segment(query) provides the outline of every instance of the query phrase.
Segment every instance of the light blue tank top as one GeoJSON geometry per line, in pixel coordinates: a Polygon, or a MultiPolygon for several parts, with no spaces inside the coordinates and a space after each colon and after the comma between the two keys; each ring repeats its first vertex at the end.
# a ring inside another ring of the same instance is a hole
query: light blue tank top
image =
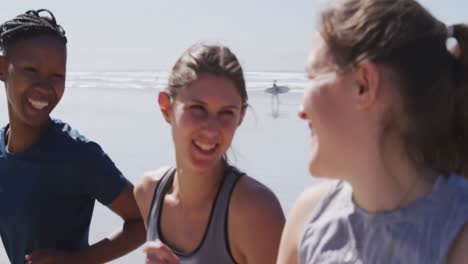
{"type": "Polygon", "coordinates": [[[452,176],[448,178],[439,177],[436,182],[431,193],[407,207],[396,211],[372,214],[364,211],[352,202],[352,189],[349,184],[341,181],[327,194],[323,197],[321,202],[312,215],[311,219],[307,222],[299,248],[300,263],[319,263],[323,264],[340,263],[387,264],[408,263],[415,264],[444,263],[451,247],[455,239],[463,227],[468,221],[468,181],[460,176],[452,176]]]}

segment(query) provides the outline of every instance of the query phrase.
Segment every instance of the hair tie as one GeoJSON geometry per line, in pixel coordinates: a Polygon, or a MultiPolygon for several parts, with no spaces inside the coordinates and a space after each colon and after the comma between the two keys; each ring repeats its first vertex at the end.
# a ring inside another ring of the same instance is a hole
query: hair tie
{"type": "Polygon", "coordinates": [[[459,43],[455,35],[455,26],[451,25],[452,26],[447,26],[447,32],[446,47],[449,52],[454,58],[458,58],[458,55],[454,54],[454,50],[457,45],[459,45],[459,43]]]}

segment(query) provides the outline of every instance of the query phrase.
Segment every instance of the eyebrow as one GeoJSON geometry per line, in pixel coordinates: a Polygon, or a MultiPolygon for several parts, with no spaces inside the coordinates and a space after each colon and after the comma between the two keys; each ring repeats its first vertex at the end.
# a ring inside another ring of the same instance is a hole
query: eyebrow
{"type": "MultiPolygon", "coordinates": [[[[189,101],[193,103],[197,103],[201,104],[205,106],[208,104],[203,101],[196,99],[190,99],[189,101]]],[[[222,109],[240,109],[240,107],[236,105],[225,105],[227,106],[223,106],[222,109]]]]}

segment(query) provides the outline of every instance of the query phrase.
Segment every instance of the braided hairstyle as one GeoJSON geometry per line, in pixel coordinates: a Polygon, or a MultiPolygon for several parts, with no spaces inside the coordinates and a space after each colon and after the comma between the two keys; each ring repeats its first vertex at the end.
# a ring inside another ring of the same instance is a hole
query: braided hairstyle
{"type": "Polygon", "coordinates": [[[67,39],[65,35],[65,30],[59,25],[58,25],[54,16],[48,9],[40,9],[38,10],[30,10],[22,14],[11,20],[7,21],[0,25],[0,51],[1,49],[4,53],[8,47],[12,45],[17,41],[23,39],[46,34],[57,37],[65,44],[67,43],[67,39]],[[40,14],[46,12],[46,16],[40,14]]]}

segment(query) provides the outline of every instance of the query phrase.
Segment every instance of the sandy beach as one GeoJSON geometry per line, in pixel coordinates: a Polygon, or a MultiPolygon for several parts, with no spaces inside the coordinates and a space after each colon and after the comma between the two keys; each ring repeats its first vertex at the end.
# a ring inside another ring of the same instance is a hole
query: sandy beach
{"type": "MultiPolygon", "coordinates": [[[[174,155],[169,127],[162,118],[156,103],[157,89],[95,88],[91,87],[77,88],[71,87],[66,90],[64,98],[51,116],[64,120],[91,140],[98,142],[132,183],[136,183],[144,171],[155,169],[161,166],[173,163],[174,155]]],[[[270,95],[260,90],[250,90],[250,106],[245,119],[238,131],[228,155],[230,162],[271,188],[279,199],[286,215],[295,199],[303,189],[316,181],[308,175],[307,162],[309,151],[309,132],[306,124],[296,116],[303,93],[297,90],[280,96],[280,109],[278,118],[272,117],[270,95]]],[[[90,244],[113,232],[121,225],[122,221],[102,205],[97,204],[91,225],[90,244]]],[[[144,255],[140,248],[113,263],[144,263],[144,255]]],[[[0,123],[2,127],[8,122],[6,100],[3,86],[0,92],[0,123]]],[[[0,247],[0,264],[9,263],[1,246],[0,247]]]]}

